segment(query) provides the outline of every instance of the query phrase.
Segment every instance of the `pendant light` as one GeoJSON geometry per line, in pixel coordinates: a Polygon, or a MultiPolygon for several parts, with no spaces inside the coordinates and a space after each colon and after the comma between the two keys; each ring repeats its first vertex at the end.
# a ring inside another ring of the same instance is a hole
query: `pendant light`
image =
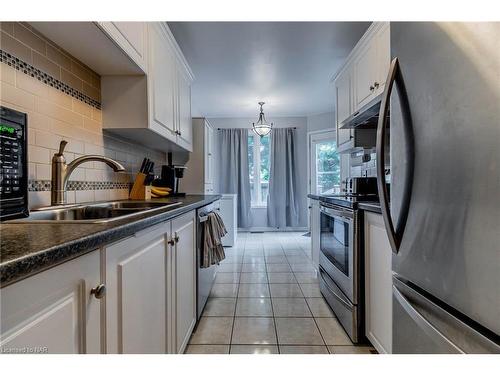
{"type": "Polygon", "coordinates": [[[259,135],[260,137],[264,137],[270,133],[272,129],[273,123],[269,124],[267,123],[263,110],[263,106],[266,102],[259,102],[260,108],[260,112],[259,117],[257,123],[252,123],[252,130],[253,130],[255,134],[259,135]]]}

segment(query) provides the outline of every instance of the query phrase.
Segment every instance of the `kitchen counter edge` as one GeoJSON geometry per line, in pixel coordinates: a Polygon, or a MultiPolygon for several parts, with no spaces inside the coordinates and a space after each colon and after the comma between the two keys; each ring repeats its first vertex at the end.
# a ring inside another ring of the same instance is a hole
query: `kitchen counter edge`
{"type": "MultiPolygon", "coordinates": [[[[165,221],[170,220],[185,213],[207,205],[221,199],[222,195],[189,195],[184,198],[177,198],[176,201],[185,200],[186,204],[174,209],[165,208],[165,211],[151,213],[145,212],[139,217],[108,224],[84,224],[89,230],[95,228],[96,232],[84,235],[80,238],[68,240],[67,242],[57,243],[40,250],[33,251],[21,248],[8,251],[19,252],[19,257],[11,257],[6,261],[0,260],[0,288],[4,287],[90,252],[97,250],[101,247],[132,235],[142,230],[165,221]]],[[[64,229],[71,230],[74,223],[28,224],[2,223],[2,228],[19,229],[28,225],[44,225],[47,230],[64,229]]],[[[12,247],[12,240],[8,243],[12,247]]]]}

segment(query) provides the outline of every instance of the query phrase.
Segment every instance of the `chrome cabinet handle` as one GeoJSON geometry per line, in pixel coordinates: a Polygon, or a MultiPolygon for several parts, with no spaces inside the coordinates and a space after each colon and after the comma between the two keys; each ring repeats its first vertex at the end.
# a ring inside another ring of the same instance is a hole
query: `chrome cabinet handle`
{"type": "Polygon", "coordinates": [[[374,91],[375,87],[372,85],[370,85],[369,89],[371,90],[369,91],[374,91]]]}
{"type": "Polygon", "coordinates": [[[174,238],[175,243],[178,243],[180,238],[178,238],[180,237],[176,234],[174,238]]]}
{"type": "Polygon", "coordinates": [[[393,252],[397,255],[400,247],[409,212],[414,171],[414,145],[413,128],[407,94],[398,58],[394,58],[391,63],[380,108],[376,140],[377,174],[377,186],[380,199],[381,209],[390,244],[393,252]],[[385,180],[385,152],[387,117],[390,104],[390,98],[394,82],[396,82],[398,89],[397,90],[403,117],[404,137],[404,141],[406,145],[405,153],[405,157],[407,161],[407,166],[404,177],[404,182],[400,215],[395,228],[390,212],[388,192],[385,180]]]}
{"type": "Polygon", "coordinates": [[[374,85],[373,85],[375,89],[376,89],[381,85],[377,82],[374,82],[374,85]]]}
{"type": "Polygon", "coordinates": [[[171,246],[174,246],[175,244],[175,243],[174,239],[171,239],[166,242],[171,246]]]}
{"type": "Polygon", "coordinates": [[[95,296],[94,297],[97,299],[101,299],[105,296],[106,292],[106,288],[105,284],[101,284],[91,289],[90,294],[95,296]]]}

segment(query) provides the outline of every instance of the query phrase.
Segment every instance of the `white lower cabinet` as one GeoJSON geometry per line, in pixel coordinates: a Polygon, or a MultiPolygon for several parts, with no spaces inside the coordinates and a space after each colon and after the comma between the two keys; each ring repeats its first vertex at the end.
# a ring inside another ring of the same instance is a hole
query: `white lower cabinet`
{"type": "Polygon", "coordinates": [[[320,241],[320,206],[318,200],[310,199],[310,220],[311,242],[311,259],[315,268],[319,270],[319,263],[320,241]]]}
{"type": "Polygon", "coordinates": [[[365,320],[366,328],[366,335],[376,349],[381,353],[392,353],[392,274],[391,267],[392,253],[383,220],[382,215],[374,213],[365,212],[365,290],[366,316],[365,320]]]}
{"type": "Polygon", "coordinates": [[[172,237],[175,244],[171,253],[171,289],[170,294],[172,298],[171,308],[172,308],[170,321],[172,326],[171,345],[170,352],[182,354],[188,342],[192,331],[196,323],[196,304],[197,300],[196,289],[196,238],[195,225],[196,227],[194,212],[191,212],[172,221],[172,237]]]}
{"type": "Polygon", "coordinates": [[[107,353],[122,353],[126,354],[145,353],[165,353],[167,349],[167,339],[168,335],[167,324],[167,253],[169,249],[167,242],[170,234],[170,221],[146,230],[105,248],[106,276],[107,295],[106,300],[106,319],[107,353]]]}
{"type": "Polygon", "coordinates": [[[100,304],[102,300],[96,298],[91,294],[91,290],[100,284],[100,259],[99,252],[95,251],[8,286],[0,289],[1,312],[0,327],[0,347],[2,353],[49,353],[53,354],[64,353],[98,353],[102,352],[101,343],[101,333],[100,304]]]}
{"type": "Polygon", "coordinates": [[[196,225],[194,210],[178,217],[143,230],[127,238],[0,289],[1,312],[0,327],[0,351],[5,353],[32,352],[63,353],[122,353],[126,354],[155,353],[183,353],[196,322],[196,225]]]}

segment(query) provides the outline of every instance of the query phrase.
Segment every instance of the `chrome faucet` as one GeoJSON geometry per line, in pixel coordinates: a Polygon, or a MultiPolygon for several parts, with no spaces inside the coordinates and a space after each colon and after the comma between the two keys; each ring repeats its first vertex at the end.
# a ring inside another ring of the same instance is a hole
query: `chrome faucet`
{"type": "Polygon", "coordinates": [[[109,166],[116,172],[124,172],[125,168],[119,163],[107,157],[98,155],[85,155],[78,158],[67,164],[63,153],[68,141],[62,140],[59,147],[59,152],[55,154],[52,159],[51,199],[51,205],[61,205],[66,204],[66,191],[68,179],[77,166],[85,162],[94,161],[98,161],[106,163],[109,166]]]}

